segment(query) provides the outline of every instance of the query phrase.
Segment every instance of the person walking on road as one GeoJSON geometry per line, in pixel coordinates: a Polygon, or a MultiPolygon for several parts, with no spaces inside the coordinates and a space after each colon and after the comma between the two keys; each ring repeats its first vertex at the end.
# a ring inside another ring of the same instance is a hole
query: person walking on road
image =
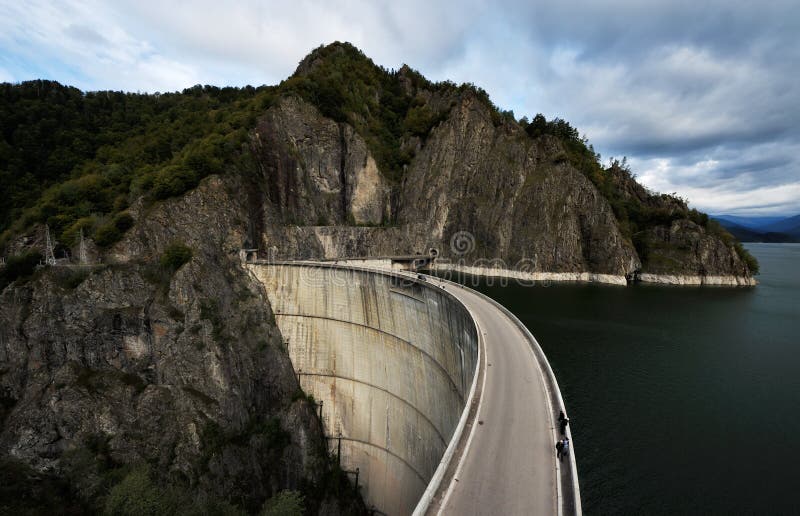
{"type": "Polygon", "coordinates": [[[569,424],[569,420],[565,415],[564,411],[562,410],[561,409],[560,414],[558,419],[560,430],[561,436],[565,436],[566,430],[567,425],[569,424]]]}
{"type": "Polygon", "coordinates": [[[568,456],[569,454],[569,438],[565,437],[563,441],[563,447],[561,455],[562,462],[563,458],[568,456]]]}
{"type": "Polygon", "coordinates": [[[555,446],[557,451],[557,459],[561,460],[563,451],[564,445],[564,444],[562,440],[558,440],[555,446]]]}

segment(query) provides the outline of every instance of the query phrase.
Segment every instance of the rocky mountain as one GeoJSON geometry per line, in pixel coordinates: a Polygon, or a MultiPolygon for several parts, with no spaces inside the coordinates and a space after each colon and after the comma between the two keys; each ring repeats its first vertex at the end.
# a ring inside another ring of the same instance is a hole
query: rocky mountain
{"type": "Polygon", "coordinates": [[[437,247],[445,260],[545,272],[750,277],[758,265],[727,232],[678,198],[651,193],[639,185],[623,161],[602,166],[592,147],[564,120],[518,119],[493,105],[484,91],[470,84],[432,83],[407,66],[391,71],[376,66],[352,45],[337,43],[317,49],[301,62],[294,75],[276,86],[243,89],[199,87],[163,96],[79,91],[46,81],[0,86],[0,195],[0,246],[6,259],[0,273],[0,478],[15,480],[0,483],[0,506],[11,511],[38,502],[42,511],[64,506],[72,511],[141,512],[143,502],[164,511],[180,506],[184,512],[257,512],[266,503],[300,503],[309,514],[361,513],[366,509],[326,454],[323,432],[312,401],[302,394],[263,290],[244,272],[238,250],[257,247],[262,257],[297,259],[425,253],[437,247]],[[54,241],[58,266],[38,267],[48,233],[54,241]],[[82,248],[91,265],[77,266],[82,248]]]}
{"type": "Polygon", "coordinates": [[[465,95],[447,119],[432,131],[424,147],[420,145],[399,186],[382,177],[362,138],[345,126],[340,128],[308,104],[296,98],[280,100],[262,120],[256,131],[256,154],[264,172],[265,196],[263,210],[265,221],[276,218],[283,223],[268,225],[262,249],[274,249],[280,257],[327,257],[411,254],[436,247],[450,254],[450,236],[462,230],[474,235],[476,247],[471,258],[502,258],[513,263],[523,258],[533,258],[543,270],[622,272],[635,269],[639,264],[632,246],[619,233],[610,206],[584,176],[565,165],[547,161],[557,143],[551,138],[532,143],[517,125],[495,127],[488,107],[473,95],[465,95]]]}

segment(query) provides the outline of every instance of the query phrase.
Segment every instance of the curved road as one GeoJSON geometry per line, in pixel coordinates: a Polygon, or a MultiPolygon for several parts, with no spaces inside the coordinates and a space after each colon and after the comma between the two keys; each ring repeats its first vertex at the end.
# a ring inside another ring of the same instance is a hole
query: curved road
{"type": "Polygon", "coordinates": [[[430,278],[431,283],[440,284],[462,301],[472,313],[484,338],[485,362],[481,396],[476,415],[464,432],[466,443],[461,445],[462,453],[452,461],[451,470],[428,512],[449,515],[553,515],[562,513],[558,498],[557,484],[559,476],[555,455],[554,415],[542,370],[526,336],[514,322],[498,307],[471,290],[430,278]]]}

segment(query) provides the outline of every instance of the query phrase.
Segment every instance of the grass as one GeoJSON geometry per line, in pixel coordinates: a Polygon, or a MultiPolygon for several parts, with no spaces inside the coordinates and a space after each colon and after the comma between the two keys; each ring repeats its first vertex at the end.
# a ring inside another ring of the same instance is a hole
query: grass
{"type": "Polygon", "coordinates": [[[88,267],[59,267],[53,269],[53,276],[56,283],[66,290],[73,290],[83,283],[91,274],[94,271],[88,267]]]}
{"type": "Polygon", "coordinates": [[[38,251],[30,251],[22,254],[9,257],[6,261],[6,265],[0,268],[0,291],[10,284],[19,279],[26,279],[33,275],[37,265],[42,261],[43,257],[38,251]]]}
{"type": "Polygon", "coordinates": [[[159,261],[161,267],[168,271],[175,272],[192,259],[193,253],[191,248],[180,242],[174,242],[166,247],[159,261]]]}

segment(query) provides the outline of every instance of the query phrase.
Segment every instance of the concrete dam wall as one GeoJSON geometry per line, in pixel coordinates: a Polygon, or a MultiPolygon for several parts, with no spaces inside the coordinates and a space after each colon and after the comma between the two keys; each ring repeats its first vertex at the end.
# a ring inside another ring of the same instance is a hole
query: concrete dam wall
{"type": "MultiPolygon", "coordinates": [[[[359,484],[366,503],[389,515],[411,514],[438,466],[464,409],[478,361],[478,336],[474,319],[460,302],[440,287],[389,272],[360,270],[332,265],[287,263],[251,264],[246,265],[264,285],[303,389],[322,404],[322,418],[327,436],[341,438],[341,461],[343,470],[359,471],[359,484]]],[[[339,439],[328,439],[331,450],[335,450],[339,439]]]]}

